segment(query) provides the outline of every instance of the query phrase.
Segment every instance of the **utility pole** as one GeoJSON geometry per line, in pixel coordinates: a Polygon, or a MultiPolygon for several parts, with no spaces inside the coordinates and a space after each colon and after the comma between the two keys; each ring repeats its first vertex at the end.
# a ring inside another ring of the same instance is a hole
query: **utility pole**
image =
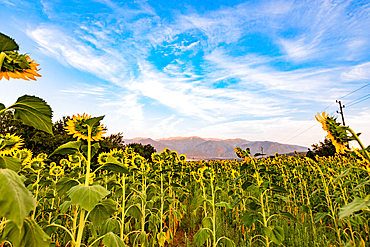
{"type": "Polygon", "coordinates": [[[263,151],[263,147],[261,147],[261,155],[263,159],[263,154],[264,156],[263,151]]]}
{"type": "Polygon", "coordinates": [[[346,107],[345,106],[344,104],[343,107],[342,106],[341,101],[336,100],[336,103],[339,103],[340,111],[339,113],[338,111],[336,112],[341,114],[343,126],[345,126],[344,116],[343,113],[343,109],[341,109],[346,107]]]}

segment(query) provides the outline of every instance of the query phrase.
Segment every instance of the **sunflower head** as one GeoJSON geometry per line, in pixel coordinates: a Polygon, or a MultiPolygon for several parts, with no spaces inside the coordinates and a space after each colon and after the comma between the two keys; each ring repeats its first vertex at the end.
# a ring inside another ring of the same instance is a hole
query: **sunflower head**
{"type": "Polygon", "coordinates": [[[56,165],[54,161],[53,163],[52,161],[53,165],[49,172],[50,175],[55,176],[57,177],[62,175],[64,174],[64,170],[63,167],[59,166],[56,165]]]}
{"type": "Polygon", "coordinates": [[[41,153],[37,155],[37,158],[41,160],[46,160],[48,156],[48,155],[44,153],[41,153]]]}
{"type": "Polygon", "coordinates": [[[184,154],[182,154],[179,156],[179,160],[183,162],[186,161],[187,158],[186,157],[184,154]]]}
{"type": "Polygon", "coordinates": [[[124,161],[125,157],[125,155],[122,149],[116,150],[118,149],[114,149],[109,152],[109,156],[111,156],[115,158],[116,158],[122,162],[124,161]]]}
{"type": "Polygon", "coordinates": [[[82,162],[83,164],[85,161],[85,159],[82,154],[78,153],[74,153],[76,154],[68,155],[69,162],[69,166],[71,169],[75,169],[76,167],[80,167],[82,162]]]}
{"type": "Polygon", "coordinates": [[[60,160],[59,163],[62,167],[68,167],[70,162],[66,159],[64,158],[60,160]]]}
{"type": "Polygon", "coordinates": [[[103,152],[99,154],[98,158],[98,162],[100,165],[104,165],[107,161],[107,157],[108,158],[110,154],[106,152],[103,152]]]}
{"type": "Polygon", "coordinates": [[[21,54],[17,51],[5,51],[0,53],[4,58],[0,73],[0,81],[3,77],[8,80],[11,78],[16,79],[23,79],[29,81],[29,79],[36,80],[35,76],[36,77],[41,77],[41,75],[37,73],[39,64],[35,63],[28,55],[21,54]]]}
{"type": "Polygon", "coordinates": [[[337,122],[335,117],[331,117],[327,114],[324,111],[320,116],[319,112],[316,117],[315,115],[316,120],[322,124],[322,128],[327,132],[327,138],[329,138],[332,142],[336,149],[336,152],[339,153],[344,154],[345,152],[350,150],[345,146],[349,143],[347,142],[351,139],[347,136],[347,131],[348,127],[344,126],[342,126],[337,122]]]}
{"type": "Polygon", "coordinates": [[[161,156],[157,153],[152,153],[151,157],[153,162],[160,162],[161,160],[161,156]]]}
{"type": "Polygon", "coordinates": [[[37,158],[34,158],[30,160],[28,164],[29,164],[29,165],[35,172],[40,171],[45,167],[45,163],[41,160],[37,158]]]}
{"type": "Polygon", "coordinates": [[[13,157],[17,158],[22,160],[22,165],[26,165],[32,158],[32,151],[29,150],[25,148],[23,149],[18,150],[14,153],[13,157]]]}
{"type": "Polygon", "coordinates": [[[14,134],[12,135],[8,133],[7,135],[0,134],[0,156],[3,155],[12,155],[17,151],[18,151],[20,147],[24,145],[23,140],[18,136],[14,134]]]}
{"type": "Polygon", "coordinates": [[[73,135],[75,139],[77,136],[77,140],[83,139],[84,140],[93,141],[97,141],[102,140],[103,136],[106,132],[104,130],[103,132],[104,128],[101,124],[100,126],[100,120],[104,117],[92,118],[90,116],[84,113],[83,115],[79,115],[79,113],[77,116],[73,115],[72,119],[69,119],[66,124],[68,125],[65,128],[67,132],[67,134],[73,135]],[[91,136],[89,140],[89,137],[88,132],[89,126],[91,129],[91,136]]]}

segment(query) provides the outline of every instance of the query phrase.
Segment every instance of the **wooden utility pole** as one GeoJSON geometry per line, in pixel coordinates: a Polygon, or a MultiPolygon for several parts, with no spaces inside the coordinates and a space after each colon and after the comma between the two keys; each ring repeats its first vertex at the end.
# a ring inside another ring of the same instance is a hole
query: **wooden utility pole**
{"type": "Polygon", "coordinates": [[[343,126],[345,126],[344,116],[343,113],[343,109],[341,109],[346,107],[343,105],[343,108],[341,102],[341,101],[336,100],[336,103],[339,103],[340,111],[339,113],[338,111],[336,112],[341,114],[343,126]]]}

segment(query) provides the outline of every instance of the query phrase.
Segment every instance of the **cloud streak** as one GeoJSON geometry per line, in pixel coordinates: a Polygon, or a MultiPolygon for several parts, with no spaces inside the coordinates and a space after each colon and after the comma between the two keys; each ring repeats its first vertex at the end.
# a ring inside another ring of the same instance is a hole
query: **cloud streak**
{"type": "MultiPolygon", "coordinates": [[[[198,122],[200,134],[219,128],[230,128],[229,133],[242,133],[245,129],[237,125],[264,126],[278,135],[268,123],[272,120],[290,128],[305,114],[314,114],[318,110],[368,79],[369,56],[363,54],[370,49],[370,31],[366,28],[370,23],[369,6],[358,3],[319,1],[301,1],[247,2],[236,5],[221,6],[212,10],[199,12],[196,8],[168,9],[156,3],[141,1],[124,5],[108,0],[96,0],[101,12],[92,14],[82,12],[71,14],[67,4],[60,7],[61,13],[56,12],[54,2],[44,0],[44,12],[53,23],[44,23],[26,31],[45,55],[55,58],[63,64],[91,74],[117,86],[124,97],[114,97],[105,89],[91,82],[91,89],[81,92],[78,88],[62,91],[62,93],[82,94],[86,97],[100,97],[109,111],[116,114],[114,120],[125,118],[136,127],[128,128],[137,132],[141,128],[147,128],[146,119],[155,120],[154,114],[149,114],[154,104],[159,109],[164,109],[162,122],[151,126],[157,131],[165,125],[172,134],[190,120],[198,122]],[[60,18],[67,15],[71,16],[67,23],[61,23],[60,18]]],[[[185,129],[194,128],[195,124],[185,129]]],[[[88,7],[78,5],[83,9],[88,7]]]]}

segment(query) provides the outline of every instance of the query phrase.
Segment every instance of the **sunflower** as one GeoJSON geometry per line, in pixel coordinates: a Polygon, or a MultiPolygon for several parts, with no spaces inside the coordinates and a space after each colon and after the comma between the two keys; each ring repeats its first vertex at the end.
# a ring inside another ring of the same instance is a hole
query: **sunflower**
{"type": "MultiPolygon", "coordinates": [[[[83,139],[84,140],[88,140],[88,128],[86,122],[86,120],[91,119],[91,117],[84,113],[83,115],[79,115],[79,113],[77,116],[73,115],[73,118],[68,120],[66,124],[68,125],[65,128],[67,132],[67,134],[72,135],[75,139],[77,136],[77,140],[83,139]]],[[[101,125],[97,126],[94,126],[91,131],[91,137],[90,141],[95,140],[93,141],[97,141],[102,140],[103,136],[101,135],[107,133],[103,131],[104,127],[101,125]]]]}
{"type": "Polygon", "coordinates": [[[145,158],[139,155],[137,155],[132,158],[132,163],[131,161],[132,166],[142,169],[140,170],[143,171],[149,172],[150,168],[149,164],[145,161],[145,158]]]}
{"type": "Polygon", "coordinates": [[[34,158],[30,160],[29,163],[28,162],[30,168],[35,172],[41,171],[45,166],[45,163],[41,160],[37,158],[34,158]]]}
{"type": "Polygon", "coordinates": [[[184,162],[185,160],[186,162],[187,157],[183,154],[182,154],[179,156],[179,160],[184,162]]]}
{"type": "Polygon", "coordinates": [[[8,155],[12,155],[17,151],[18,151],[21,146],[24,145],[23,140],[21,137],[17,136],[14,134],[12,135],[8,133],[9,134],[4,135],[0,134],[0,156],[8,155]]]}
{"type": "Polygon", "coordinates": [[[8,80],[11,78],[16,79],[23,79],[29,81],[29,79],[36,80],[35,76],[36,77],[40,77],[42,76],[36,72],[40,70],[36,67],[40,65],[34,62],[28,55],[20,54],[16,51],[7,51],[1,53],[5,55],[4,61],[1,67],[0,76],[0,81],[3,77],[8,80]]]}
{"type": "MultiPolygon", "coordinates": [[[[59,176],[63,175],[64,173],[64,169],[60,166],[55,165],[50,169],[49,173],[50,175],[58,177],[59,176]]],[[[54,161],[53,163],[55,164],[54,161]]]]}
{"type": "Polygon", "coordinates": [[[346,128],[345,126],[341,126],[336,122],[336,118],[332,117],[328,117],[330,116],[324,112],[320,115],[318,112],[317,116],[315,116],[316,120],[322,124],[322,126],[323,130],[327,132],[327,136],[326,137],[330,139],[335,147],[337,153],[344,154],[345,152],[350,150],[346,147],[347,142],[348,143],[347,139],[348,139],[346,132],[346,128]]]}
{"type": "Polygon", "coordinates": [[[22,165],[26,165],[32,158],[32,151],[25,148],[24,149],[18,150],[14,153],[13,157],[17,158],[22,160],[22,165]]]}
{"type": "Polygon", "coordinates": [[[104,165],[107,161],[107,157],[108,158],[110,154],[106,152],[103,152],[99,154],[98,158],[98,162],[100,165],[104,165]]]}
{"type": "Polygon", "coordinates": [[[42,160],[46,160],[48,156],[48,155],[44,153],[41,153],[37,155],[37,159],[42,160]]]}
{"type": "Polygon", "coordinates": [[[78,153],[72,155],[68,155],[69,162],[68,164],[71,169],[75,169],[76,167],[80,167],[82,162],[83,164],[85,161],[84,156],[78,153]]]}
{"type": "Polygon", "coordinates": [[[66,159],[64,158],[60,160],[59,163],[62,167],[69,167],[70,165],[69,164],[70,162],[66,159]]]}
{"type": "Polygon", "coordinates": [[[122,149],[118,150],[116,148],[112,150],[108,153],[108,155],[118,159],[119,161],[123,162],[125,158],[125,155],[122,149]]]}

